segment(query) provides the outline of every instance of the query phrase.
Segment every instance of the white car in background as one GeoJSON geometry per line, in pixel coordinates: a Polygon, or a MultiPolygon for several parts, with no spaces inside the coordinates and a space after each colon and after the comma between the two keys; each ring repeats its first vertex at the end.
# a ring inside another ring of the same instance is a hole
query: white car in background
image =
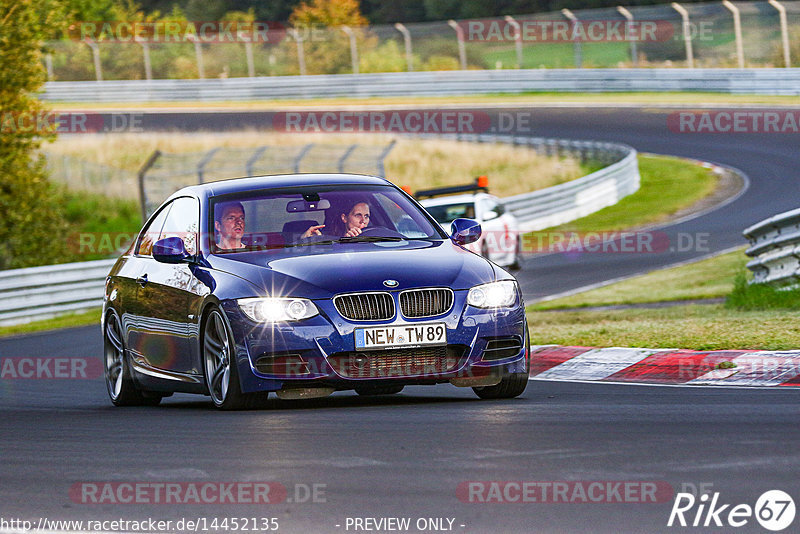
{"type": "Polygon", "coordinates": [[[478,179],[475,185],[449,187],[416,191],[415,196],[431,216],[448,232],[452,221],[458,218],[476,219],[481,225],[483,231],[479,240],[464,247],[478,253],[500,266],[518,270],[521,266],[521,236],[517,219],[505,209],[500,199],[488,193],[486,181],[478,179]]]}

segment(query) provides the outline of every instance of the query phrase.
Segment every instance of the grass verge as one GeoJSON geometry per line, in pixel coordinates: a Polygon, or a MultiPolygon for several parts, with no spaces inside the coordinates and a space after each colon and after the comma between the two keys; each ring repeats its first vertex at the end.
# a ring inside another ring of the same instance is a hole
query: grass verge
{"type": "Polygon", "coordinates": [[[61,110],[151,110],[156,108],[187,109],[275,110],[288,108],[378,106],[385,105],[419,107],[468,105],[543,104],[584,103],[589,104],[612,104],[654,106],[670,104],[702,104],[706,103],[740,105],[756,104],[789,105],[800,105],[800,96],[762,95],[748,95],[702,92],[640,92],[594,93],[534,92],[520,94],[490,94],[484,95],[405,97],[344,97],[340,98],[197,102],[147,102],[141,103],[119,102],[90,103],[82,102],[64,102],[52,103],[52,107],[61,110]]]}
{"type": "Polygon", "coordinates": [[[662,156],[639,155],[639,164],[641,179],[640,189],[617,203],[587,216],[547,230],[548,232],[557,231],[591,232],[624,230],[664,222],[680,210],[691,206],[713,192],[719,180],[719,176],[710,169],[684,159],[662,156]]]}
{"type": "Polygon", "coordinates": [[[735,280],[733,289],[725,303],[727,308],[741,310],[800,310],[800,288],[779,289],[763,284],[749,284],[746,276],[742,272],[735,280]]]}
{"type": "Polygon", "coordinates": [[[528,308],[532,311],[541,311],[557,309],[617,305],[725,297],[733,291],[738,279],[745,280],[744,267],[747,261],[742,249],[686,265],[660,270],[603,287],[570,296],[534,304],[528,308]]]}
{"type": "Polygon", "coordinates": [[[687,306],[653,309],[630,309],[607,311],[551,312],[529,312],[527,316],[532,343],[605,347],[618,346],[623,347],[678,348],[700,350],[747,349],[786,350],[800,348],[800,312],[758,311],[740,311],[727,309],[722,305],[687,306]]]}
{"type": "Polygon", "coordinates": [[[67,328],[85,326],[95,324],[99,324],[101,308],[97,308],[88,311],[63,315],[48,319],[10,326],[0,326],[0,337],[6,337],[16,335],[67,328]]]}

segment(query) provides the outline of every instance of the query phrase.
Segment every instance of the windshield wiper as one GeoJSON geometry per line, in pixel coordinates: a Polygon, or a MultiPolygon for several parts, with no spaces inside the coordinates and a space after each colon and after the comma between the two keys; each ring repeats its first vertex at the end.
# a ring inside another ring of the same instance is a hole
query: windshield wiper
{"type": "Polygon", "coordinates": [[[283,245],[284,248],[295,247],[307,246],[320,245],[331,245],[340,241],[336,240],[322,240],[320,241],[313,241],[297,243],[287,244],[283,245]]]}

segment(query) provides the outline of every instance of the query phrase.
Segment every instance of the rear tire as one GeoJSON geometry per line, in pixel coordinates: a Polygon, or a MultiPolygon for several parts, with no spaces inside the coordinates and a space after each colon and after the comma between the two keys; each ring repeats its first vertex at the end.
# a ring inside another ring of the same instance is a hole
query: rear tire
{"type": "Polygon", "coordinates": [[[160,403],[162,396],[156,393],[143,392],[136,387],[132,377],[125,351],[121,323],[115,312],[109,312],[104,323],[104,373],[107,389],[111,402],[116,406],[154,406],[160,403]]]}
{"type": "Polygon", "coordinates": [[[222,410],[236,410],[249,409],[261,407],[268,397],[268,393],[253,393],[245,394],[241,392],[238,370],[236,363],[235,345],[231,331],[224,316],[219,308],[213,306],[205,318],[202,331],[202,346],[204,375],[207,390],[216,408],[222,410]]]}
{"type": "Polygon", "coordinates": [[[355,388],[356,393],[361,396],[369,396],[388,395],[400,393],[404,389],[404,385],[388,385],[384,386],[364,387],[355,388]]]}

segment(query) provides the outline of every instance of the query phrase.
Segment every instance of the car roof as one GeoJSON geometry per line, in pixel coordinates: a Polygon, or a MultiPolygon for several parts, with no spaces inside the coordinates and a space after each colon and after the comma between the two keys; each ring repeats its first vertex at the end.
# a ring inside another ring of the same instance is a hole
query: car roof
{"type": "Polygon", "coordinates": [[[271,175],[224,180],[186,187],[174,193],[170,198],[190,194],[203,197],[207,197],[230,194],[262,189],[300,186],[357,184],[362,185],[392,185],[389,181],[383,178],[368,175],[337,173],[298,173],[292,174],[271,175]]]}
{"type": "Polygon", "coordinates": [[[483,198],[497,198],[492,195],[480,192],[476,193],[460,194],[423,199],[419,201],[422,206],[434,206],[454,204],[474,202],[483,198]]]}

